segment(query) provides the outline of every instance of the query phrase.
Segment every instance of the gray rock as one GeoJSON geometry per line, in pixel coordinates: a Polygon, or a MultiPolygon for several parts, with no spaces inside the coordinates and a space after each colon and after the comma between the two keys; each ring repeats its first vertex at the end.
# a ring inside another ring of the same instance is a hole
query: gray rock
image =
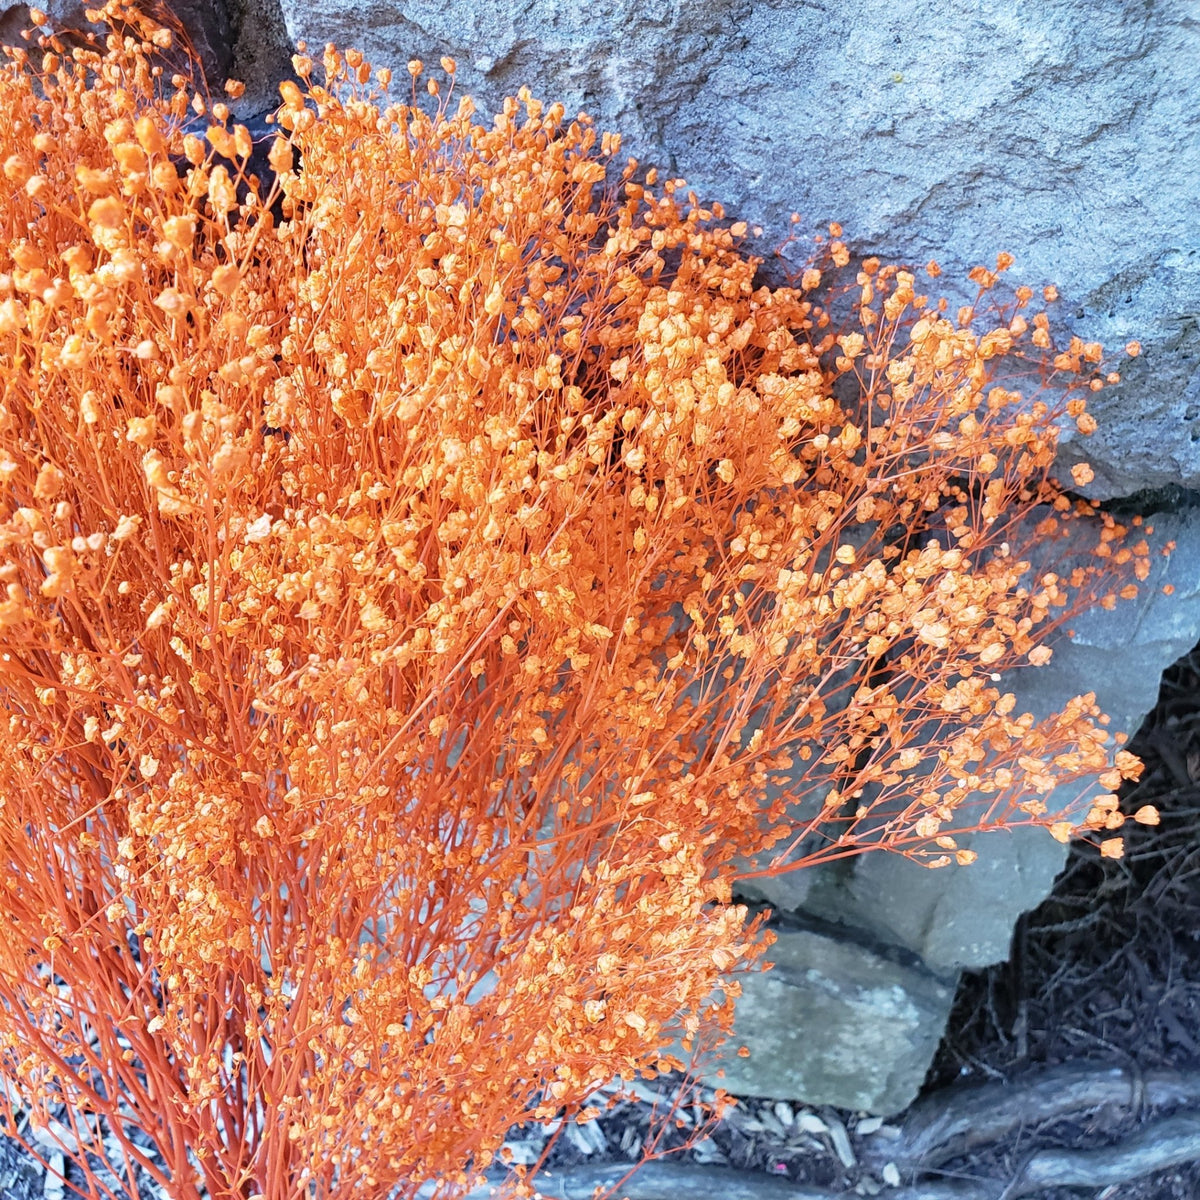
{"type": "Polygon", "coordinates": [[[953,999],[955,978],[940,978],[918,965],[907,965],[868,948],[805,930],[781,929],[766,958],[776,965],[772,971],[741,976],[743,992],[735,1004],[735,1031],[722,1060],[724,1079],[710,1075],[707,1081],[736,1095],[794,1099],[889,1115],[906,1107],[918,1092],[935,1051],[953,999]],[[736,1049],[743,1044],[750,1050],[750,1058],[737,1058],[736,1049]]]}
{"type": "MultiPolygon", "coordinates": [[[[1059,476],[1066,482],[1065,470],[1078,461],[1087,461],[1097,473],[1094,482],[1081,490],[1089,497],[1103,499],[1126,495],[1142,488],[1158,488],[1178,483],[1193,489],[1200,487],[1200,329],[1200,289],[1195,272],[1195,251],[1188,253],[1188,269],[1178,274],[1178,311],[1168,314],[1142,356],[1118,365],[1123,381],[1091,398],[1088,406],[1100,425],[1093,435],[1082,438],[1069,426],[1062,437],[1059,476]]],[[[1089,305],[1084,308],[1084,317],[1074,322],[1082,335],[1112,327],[1114,319],[1109,315],[1133,304],[1135,297],[1109,307],[1101,317],[1089,305]]],[[[1150,285],[1157,288],[1164,278],[1169,288],[1176,271],[1157,275],[1150,285]]],[[[1147,317],[1137,337],[1149,336],[1151,320],[1147,317]]],[[[1119,344],[1119,335],[1111,338],[1114,350],[1119,344]]],[[[1194,232],[1185,235],[1196,244],[1194,232]]]]}
{"type": "MultiPolygon", "coordinates": [[[[810,869],[799,869],[774,876],[739,880],[736,889],[739,899],[768,904],[774,908],[789,912],[795,912],[810,907],[810,893],[818,880],[815,872],[810,869]]],[[[754,870],[770,868],[773,864],[773,856],[770,852],[751,857],[740,856],[734,860],[734,869],[740,873],[754,870]]]]}
{"type": "MultiPolygon", "coordinates": [[[[915,951],[936,971],[983,966],[1007,958],[1013,925],[1021,913],[1035,906],[1048,894],[1067,852],[1042,829],[1015,829],[962,838],[960,843],[976,850],[979,857],[972,865],[931,870],[894,854],[870,853],[843,865],[810,871],[809,892],[801,902],[807,911],[863,929],[915,951]]],[[[1156,702],[1162,672],[1195,644],[1200,623],[1200,508],[1188,508],[1176,513],[1160,513],[1146,521],[1155,531],[1147,540],[1160,549],[1172,540],[1177,544],[1169,556],[1153,554],[1151,572],[1136,600],[1120,602],[1114,610],[1093,609],[1072,622],[1073,637],[1059,640],[1050,665],[1013,672],[1006,685],[1019,696],[1019,709],[1041,717],[1061,709],[1070,697],[1094,690],[1100,707],[1111,719],[1110,730],[1133,734],[1156,702]],[[1168,583],[1176,589],[1171,597],[1162,593],[1168,583]]],[[[1058,811],[1082,791],[1072,784],[1045,797],[1050,811],[1058,811]]],[[[787,894],[771,892],[771,880],[758,884],[770,902],[786,907],[787,894]]]]}
{"type": "Polygon", "coordinates": [[[279,0],[226,0],[233,33],[233,55],[228,74],[246,84],[246,93],[240,102],[231,106],[241,119],[248,115],[277,107],[280,102],[278,83],[283,80],[296,78],[291,62],[294,49],[285,26],[279,0]]]}
{"type": "Polygon", "coordinates": [[[1028,828],[959,837],[959,845],[976,851],[980,858],[968,867],[952,865],[934,870],[892,853],[872,853],[834,868],[815,870],[804,910],[867,931],[884,940],[910,948],[937,971],[979,967],[1007,959],[1016,918],[1045,898],[1066,861],[1066,848],[1041,830],[1028,828]]]}
{"type": "Polygon", "coordinates": [[[1117,495],[1172,481],[1200,486],[1197,312],[1200,308],[1200,208],[1195,203],[1195,181],[1200,175],[1200,127],[1188,85],[1200,55],[1200,29],[1191,0],[1097,6],[1084,0],[1017,6],[994,0],[944,0],[933,8],[907,0],[807,0],[674,0],[667,4],[606,0],[580,7],[548,0],[278,0],[287,32],[319,52],[327,41],[361,49],[372,63],[400,69],[415,56],[434,69],[443,53],[459,61],[457,89],[475,95],[482,113],[523,84],[624,134],[624,151],[689,181],[700,195],[763,227],[763,249],[783,241],[793,209],[803,214],[805,230],[838,219],[859,251],[921,263],[934,256],[948,271],[938,283],[949,290],[968,268],[1006,249],[1016,255],[1015,282],[1059,283],[1066,321],[1114,350],[1139,337],[1147,352],[1124,386],[1102,393],[1094,409],[1107,431],[1074,450],[1098,468],[1092,495],[1117,495]]]}
{"type": "MultiPolygon", "coordinates": [[[[786,841],[766,851],[748,856],[737,855],[733,860],[732,867],[741,877],[736,885],[739,898],[764,903],[785,911],[797,911],[805,907],[809,892],[818,876],[812,869],[803,868],[769,876],[751,876],[752,871],[777,870],[802,860],[814,850],[814,837],[799,840],[792,849],[786,841]]],[[[787,804],[787,820],[794,829],[807,825],[821,815],[824,800],[833,786],[828,777],[835,770],[832,765],[799,764],[791,795],[803,797],[787,804]]],[[[858,675],[859,666],[854,664],[837,673],[824,691],[829,713],[834,716],[849,702],[852,683],[858,675]]],[[[769,784],[764,791],[761,804],[767,809],[779,799],[784,790],[777,785],[769,784]]]]}
{"type": "Polygon", "coordinates": [[[190,38],[193,48],[199,56],[210,89],[219,97],[233,62],[234,32],[224,0],[169,0],[169,10],[190,38]]]}
{"type": "MultiPolygon", "coordinates": [[[[186,33],[198,58],[210,89],[219,95],[233,60],[234,32],[223,0],[172,0],[163,7],[162,22],[169,27],[186,33]]],[[[107,25],[88,23],[85,14],[86,9],[101,7],[99,0],[40,0],[36,5],[0,0],[0,45],[31,45],[21,39],[21,32],[30,27],[29,7],[38,7],[48,15],[47,30],[58,32],[96,33],[102,38],[108,31],[107,25]]],[[[179,47],[167,56],[168,63],[178,70],[186,70],[186,58],[179,47]]],[[[147,11],[153,11],[153,4],[146,4],[147,11]]]]}

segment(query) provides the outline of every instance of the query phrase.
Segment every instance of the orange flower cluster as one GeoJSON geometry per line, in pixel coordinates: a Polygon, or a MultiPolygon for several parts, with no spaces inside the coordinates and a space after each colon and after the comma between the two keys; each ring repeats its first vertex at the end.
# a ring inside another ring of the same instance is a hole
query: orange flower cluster
{"type": "Polygon", "coordinates": [[[91,1152],[126,1180],[139,1167],[175,1197],[288,1199],[456,1194],[492,1163],[515,1122],[578,1113],[599,1083],[683,1065],[666,1048],[700,1052],[728,1028],[735,978],[769,943],[730,898],[734,858],[781,846],[773,871],[884,846],[931,862],[970,861],[960,831],[1033,822],[1059,835],[1120,825],[1111,791],[1139,765],[1112,747],[1090,695],[1038,722],[998,685],[1008,667],[1048,660],[1047,634],[1148,567],[1146,544],[1047,481],[1060,421],[1092,427],[1083,400],[1099,350],[1074,342],[1056,358],[1027,288],[981,332],[976,317],[1006,260],[978,275],[980,303],[951,320],[906,271],[866,261],[849,291],[832,274],[850,258],[837,230],[796,288],[761,287],[722,211],[615,160],[620,140],[523,93],[484,127],[467,99],[421,111],[413,62],[408,104],[354,51],[294,63],[307,88],[284,83],[267,180],[249,177],[250,133],[155,59],[170,35],[116,0],[106,48],[46,35],[0,70],[0,582],[0,856],[0,1056],[9,1126],[24,1105],[87,1170],[91,1152]],[[1059,782],[1097,778],[1106,792],[1079,813],[1048,814],[1041,798],[1059,782]],[[1094,528],[1096,557],[1034,569],[1062,536],[1094,528]]]}

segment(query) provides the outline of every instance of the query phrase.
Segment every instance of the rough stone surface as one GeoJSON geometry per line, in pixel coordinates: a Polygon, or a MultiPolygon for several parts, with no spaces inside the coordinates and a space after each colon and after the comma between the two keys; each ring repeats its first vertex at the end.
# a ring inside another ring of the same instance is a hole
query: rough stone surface
{"type": "MultiPolygon", "coordinates": [[[[868,854],[836,868],[814,870],[803,905],[812,912],[862,928],[917,952],[936,971],[981,966],[1007,958],[1015,918],[1046,896],[1065,861],[1066,850],[1040,829],[1019,829],[962,839],[980,855],[971,867],[930,870],[893,854],[868,854]]],[[[1200,507],[1149,517],[1152,545],[1161,548],[1172,540],[1177,544],[1169,556],[1153,555],[1151,573],[1136,600],[1120,603],[1112,612],[1097,608],[1073,621],[1074,638],[1060,640],[1049,666],[1015,672],[1007,683],[1019,696],[1020,709],[1040,717],[1060,709],[1070,697],[1094,690],[1101,709],[1111,717],[1110,730],[1132,734],[1156,703],[1161,673],[1195,644],[1200,626],[1200,507]],[[1166,583],[1176,588],[1170,597],[1161,592],[1166,583]]],[[[1065,787],[1045,798],[1052,811],[1078,796],[1079,787],[1065,787]]],[[[766,898],[784,906],[784,893],[766,898]]]]}
{"type": "Polygon", "coordinates": [[[771,971],[742,977],[743,992],[736,1005],[733,1047],[744,1045],[751,1051],[748,1059],[731,1054],[723,1064],[725,1077],[709,1081],[733,1093],[826,1104],[889,1115],[906,1107],[917,1094],[933,1056],[954,996],[954,978],[939,978],[917,965],[907,965],[867,948],[805,930],[781,929],[767,956],[776,966],[771,971]]]}
{"type": "Polygon", "coordinates": [[[234,108],[240,118],[277,106],[280,101],[278,82],[295,77],[290,58],[295,51],[287,33],[278,0],[226,0],[234,38],[233,57],[229,72],[232,77],[246,83],[246,93],[234,108]]]}
{"type": "Polygon", "coordinates": [[[875,936],[910,948],[934,969],[972,968],[1007,959],[1014,925],[1021,913],[1037,905],[1049,892],[1066,859],[1066,849],[1041,829],[1019,829],[1009,832],[959,837],[959,844],[976,850],[980,858],[968,868],[929,869],[894,854],[872,853],[834,870],[817,870],[806,899],[806,910],[872,932],[875,936]]]}
{"type": "Polygon", "coordinates": [[[234,33],[225,0],[167,0],[168,9],[187,33],[200,60],[210,89],[219,95],[233,63],[234,33]]]}
{"type": "MultiPolygon", "coordinates": [[[[764,902],[785,911],[796,911],[805,907],[809,892],[818,875],[808,868],[764,877],[752,876],[753,872],[770,869],[778,870],[782,865],[801,861],[813,850],[812,839],[800,840],[790,851],[786,841],[758,855],[734,857],[733,868],[742,876],[737,887],[739,898],[753,902],[764,902]]],[[[788,794],[787,821],[796,829],[806,826],[820,815],[825,799],[833,785],[829,777],[833,770],[832,764],[819,768],[802,763],[793,777],[795,785],[785,788],[773,783],[765,787],[762,799],[764,808],[771,806],[784,794],[788,794]]],[[[828,713],[835,716],[849,701],[852,681],[857,677],[859,666],[854,663],[830,679],[826,692],[828,713]]],[[[754,732],[752,724],[746,732],[754,732]]]]}
{"type": "Polygon", "coordinates": [[[933,8],[907,0],[677,0],[652,6],[637,0],[601,0],[583,7],[543,0],[252,0],[265,11],[277,2],[290,38],[361,48],[372,63],[400,68],[414,56],[435,67],[443,53],[457,58],[459,90],[475,95],[482,113],[523,84],[624,134],[626,151],[690,182],[700,195],[765,228],[764,248],[781,242],[795,209],[810,227],[838,219],[858,251],[920,263],[935,256],[947,270],[942,285],[1005,248],[1016,256],[1015,281],[1059,283],[1066,321],[1115,350],[1140,337],[1147,354],[1123,386],[1102,394],[1095,410],[1106,432],[1087,443],[1086,456],[1098,469],[1092,495],[1121,495],[1170,482],[1200,487],[1200,207],[1195,204],[1195,179],[1200,176],[1200,116],[1187,85],[1200,58],[1200,26],[1193,0],[1124,3],[1059,0],[1013,6],[1000,0],[942,0],[933,8]]]}
{"type": "MultiPolygon", "coordinates": [[[[210,89],[218,91],[228,76],[234,55],[234,32],[224,0],[171,0],[161,6],[161,17],[168,26],[185,31],[199,60],[210,89]]],[[[58,32],[94,32],[104,36],[107,26],[89,23],[84,15],[87,9],[100,7],[102,0],[38,0],[37,5],[49,18],[46,29],[58,32]]],[[[0,45],[31,45],[21,40],[21,33],[30,27],[30,5],[0,0],[0,45]]],[[[186,56],[177,54],[173,63],[175,69],[186,70],[186,56]]],[[[147,0],[146,11],[155,12],[154,0],[147,0]]]]}

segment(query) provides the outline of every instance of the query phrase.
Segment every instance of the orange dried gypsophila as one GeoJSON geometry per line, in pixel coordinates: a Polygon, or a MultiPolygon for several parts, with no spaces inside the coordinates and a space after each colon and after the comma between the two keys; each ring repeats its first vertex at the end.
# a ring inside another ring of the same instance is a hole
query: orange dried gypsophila
{"type": "MultiPolygon", "coordinates": [[[[186,82],[159,96],[149,66],[161,37],[136,11],[108,6],[139,38],[71,59],[52,38],[40,70],[20,51],[0,77],[1,142],[7,227],[22,232],[0,251],[0,363],[6,385],[0,456],[7,501],[0,527],[0,681],[9,715],[0,763],[0,828],[9,937],[0,974],[8,1116],[18,1095],[45,1112],[58,1096],[111,1114],[120,1154],[80,1125],[74,1155],[135,1163],[175,1195],[414,1195],[426,1180],[461,1186],[493,1161],[514,1122],[577,1112],[598,1083],[673,1066],[672,1037],[699,1056],[730,1023],[709,998],[769,943],[730,899],[735,859],[788,843],[768,872],[884,846],[935,864],[974,857],[957,839],[976,826],[1041,824],[1057,836],[1116,827],[1108,798],[1064,817],[1041,800],[1058,782],[1099,778],[1107,797],[1139,764],[1111,747],[1090,697],[1039,723],[998,686],[1007,668],[1048,657],[1047,637],[1130,566],[1146,571],[1144,542],[1118,563],[1113,522],[1068,574],[1040,564],[1065,529],[1088,535],[1096,514],[1048,482],[1059,418],[1086,412],[1046,357],[1036,398],[1002,387],[1001,363],[1025,344],[1027,288],[980,333],[984,293],[956,325],[897,267],[864,263],[852,325],[817,302],[849,252],[835,239],[793,288],[756,286],[756,261],[675,182],[607,173],[620,141],[522,93],[485,130],[470,106],[421,112],[395,101],[360,56],[325,54],[325,87],[283,84],[270,183],[238,201],[249,141],[215,105],[206,142],[179,128],[195,100],[186,82]],[[156,1141],[153,1160],[127,1134],[132,1120],[156,1141]]],[[[1032,341],[1052,353],[1041,313],[1032,341]]]]}

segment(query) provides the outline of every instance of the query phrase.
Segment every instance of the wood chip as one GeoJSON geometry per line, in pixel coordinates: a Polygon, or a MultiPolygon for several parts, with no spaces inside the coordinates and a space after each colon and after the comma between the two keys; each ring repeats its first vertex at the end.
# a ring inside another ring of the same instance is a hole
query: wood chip
{"type": "Polygon", "coordinates": [[[644,1102],[661,1107],[667,1102],[664,1096],[657,1090],[653,1089],[643,1082],[637,1079],[626,1082],[622,1082],[616,1090],[618,1094],[623,1093],[631,1095],[644,1102]]]}
{"type": "Polygon", "coordinates": [[[49,1168],[46,1172],[43,1185],[43,1194],[44,1200],[64,1200],[65,1194],[65,1185],[64,1181],[65,1167],[64,1155],[61,1150],[49,1155],[49,1168]]]}
{"type": "Polygon", "coordinates": [[[531,1165],[537,1162],[540,1157],[544,1145],[540,1146],[528,1140],[506,1140],[501,1148],[507,1149],[511,1156],[511,1163],[521,1165],[531,1165]]]}
{"type": "Polygon", "coordinates": [[[829,1134],[836,1154],[844,1167],[848,1170],[854,1168],[857,1164],[857,1159],[851,1146],[845,1126],[838,1120],[830,1115],[827,1119],[829,1134]]]}
{"type": "Polygon", "coordinates": [[[701,1164],[725,1164],[727,1160],[724,1154],[711,1138],[706,1138],[696,1144],[692,1149],[695,1161],[701,1164]]]}
{"type": "Polygon", "coordinates": [[[783,1137],[786,1133],[785,1127],[772,1111],[765,1109],[759,1113],[762,1125],[765,1129],[778,1137],[783,1137]]]}
{"type": "Polygon", "coordinates": [[[51,1118],[46,1123],[30,1121],[29,1134],[33,1141],[52,1155],[56,1153],[60,1154],[65,1150],[73,1154],[77,1153],[79,1149],[78,1141],[70,1128],[55,1118],[51,1118]]]}
{"type": "Polygon", "coordinates": [[[598,1123],[594,1120],[581,1124],[571,1122],[566,1126],[565,1133],[567,1138],[576,1149],[586,1156],[603,1154],[608,1148],[607,1140],[598,1123]]]}

